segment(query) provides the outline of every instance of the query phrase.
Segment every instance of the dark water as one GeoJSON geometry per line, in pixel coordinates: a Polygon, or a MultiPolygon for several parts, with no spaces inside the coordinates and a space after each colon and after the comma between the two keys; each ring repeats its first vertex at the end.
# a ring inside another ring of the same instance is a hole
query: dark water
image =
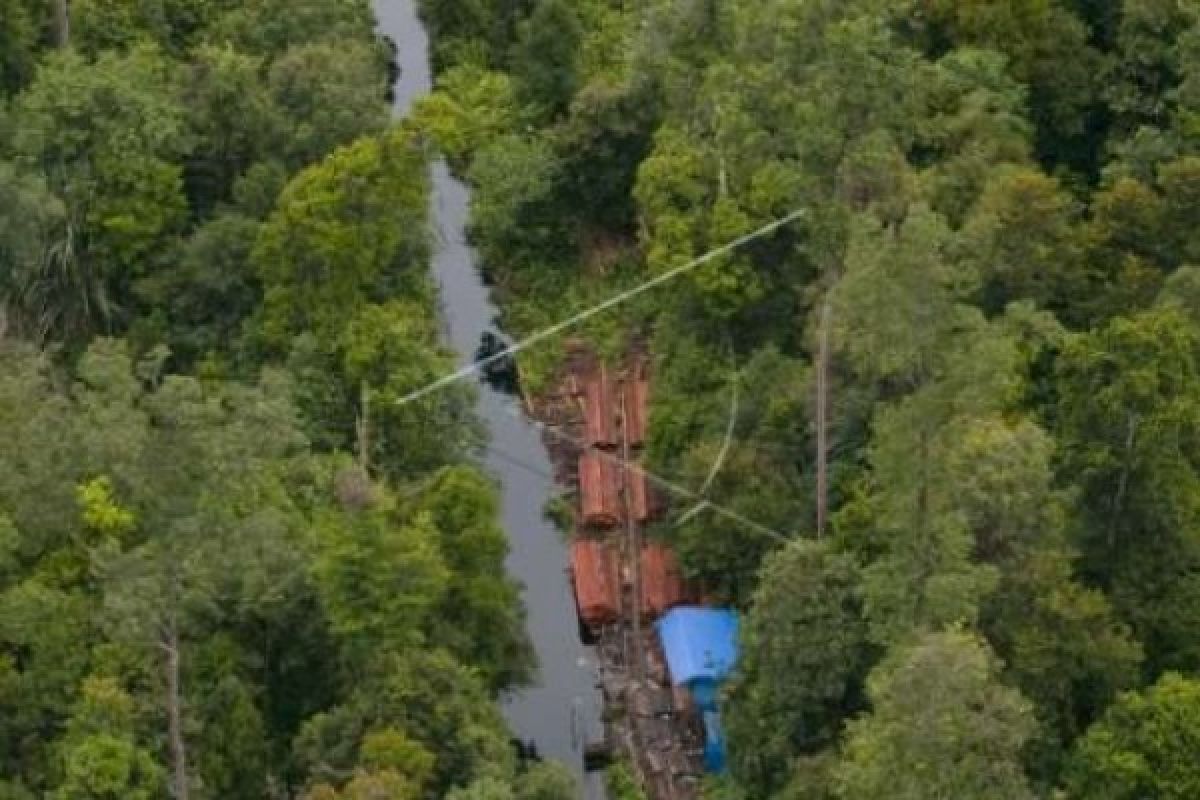
{"type": "MultiPolygon", "coordinates": [[[[478,412],[491,436],[485,466],[501,482],[503,522],[509,538],[508,571],[523,585],[529,632],[540,664],[536,685],[507,697],[503,711],[518,738],[534,741],[542,756],[559,760],[576,772],[586,788],[585,798],[605,797],[598,774],[584,778],[582,763],[585,741],[600,737],[600,706],[593,655],[580,644],[573,600],[566,572],[567,551],[560,533],[541,515],[545,503],[554,492],[551,463],[537,429],[523,416],[513,398],[480,383],[478,412]]],[[[496,311],[477,268],[475,254],[465,241],[470,191],[439,162],[433,166],[431,212],[436,242],[433,270],[440,289],[447,340],[464,363],[472,358],[484,333],[495,328],[496,311]]],[[[379,29],[396,42],[400,75],[395,87],[395,114],[403,117],[416,99],[430,91],[428,38],[416,15],[415,0],[374,0],[379,29]]]]}

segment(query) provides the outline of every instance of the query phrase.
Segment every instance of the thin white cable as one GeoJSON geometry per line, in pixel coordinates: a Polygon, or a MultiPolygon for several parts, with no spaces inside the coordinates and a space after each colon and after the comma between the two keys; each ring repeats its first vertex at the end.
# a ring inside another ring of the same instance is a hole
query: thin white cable
{"type": "Polygon", "coordinates": [[[500,351],[465,365],[451,373],[409,393],[396,401],[400,405],[404,405],[441,389],[463,378],[517,353],[536,343],[555,335],[585,320],[732,251],[756,239],[769,234],[798,218],[806,212],[802,208],[788,214],[685,263],[630,289],[619,293],[564,320],[536,332],[500,351]]]}
{"type": "Polygon", "coordinates": [[[636,462],[628,461],[613,453],[597,448],[592,448],[589,444],[578,438],[536,419],[525,417],[514,403],[510,408],[510,413],[524,418],[542,433],[582,448],[615,465],[641,474],[651,483],[666,491],[697,503],[685,516],[690,517],[703,510],[709,510],[744,527],[784,543],[792,542],[792,537],[747,517],[732,509],[704,498],[699,493],[652,472],[636,462]]]}
{"type": "Polygon", "coordinates": [[[738,385],[737,374],[735,371],[731,385],[731,395],[729,415],[723,442],[716,458],[703,484],[698,493],[702,495],[707,493],[712,483],[722,468],[732,443],[738,414],[738,385]]]}
{"type": "MultiPolygon", "coordinates": [[[[731,445],[735,428],[738,411],[738,403],[737,374],[735,370],[731,386],[731,398],[730,411],[723,441],[718,453],[703,484],[697,493],[699,497],[704,498],[724,463],[731,445]]],[[[712,504],[706,499],[702,499],[678,517],[676,524],[681,525],[700,512],[709,508],[712,504]]]]}

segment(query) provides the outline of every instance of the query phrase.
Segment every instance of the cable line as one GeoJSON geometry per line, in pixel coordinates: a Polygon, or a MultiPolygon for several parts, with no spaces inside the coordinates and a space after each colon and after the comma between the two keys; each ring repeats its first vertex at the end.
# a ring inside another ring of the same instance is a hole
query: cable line
{"type": "Polygon", "coordinates": [[[401,406],[441,389],[467,376],[486,368],[531,346],[578,324],[583,321],[692,270],[701,265],[737,249],[754,240],[770,234],[806,213],[802,208],[783,216],[708,252],[690,261],[581,311],[566,319],[535,332],[502,350],[466,364],[457,370],[407,394],[396,401],[401,406]]]}
{"type": "MultiPolygon", "coordinates": [[[[531,417],[523,415],[514,402],[508,406],[510,413],[521,416],[543,433],[576,446],[622,468],[638,472],[653,484],[664,490],[696,503],[685,516],[685,520],[704,510],[710,511],[755,532],[784,543],[792,542],[793,538],[779,531],[745,516],[739,512],[704,497],[699,493],[662,476],[648,470],[636,462],[627,460],[613,453],[591,446],[583,440],[531,417]]],[[[553,476],[488,443],[485,448],[508,462],[553,481],[553,476]]]]}

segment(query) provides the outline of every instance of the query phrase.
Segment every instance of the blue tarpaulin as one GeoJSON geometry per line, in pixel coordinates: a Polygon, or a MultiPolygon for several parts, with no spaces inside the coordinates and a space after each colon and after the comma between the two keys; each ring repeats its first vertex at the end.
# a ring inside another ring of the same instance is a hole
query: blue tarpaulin
{"type": "Polygon", "coordinates": [[[705,733],[704,754],[705,769],[712,773],[724,773],[726,761],[724,738],[718,712],[704,712],[702,719],[705,733]]]}
{"type": "Polygon", "coordinates": [[[657,622],[657,628],[673,683],[688,686],[697,705],[702,709],[715,710],[716,689],[729,673],[736,662],[738,621],[735,613],[727,610],[685,606],[672,609],[657,622]]]}

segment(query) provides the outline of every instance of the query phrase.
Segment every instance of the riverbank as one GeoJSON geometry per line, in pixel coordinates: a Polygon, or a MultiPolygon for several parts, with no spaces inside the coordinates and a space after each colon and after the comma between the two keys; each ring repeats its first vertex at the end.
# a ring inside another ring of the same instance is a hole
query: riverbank
{"type": "MultiPolygon", "coordinates": [[[[596,687],[595,655],[580,643],[567,571],[567,545],[542,510],[556,493],[552,466],[537,425],[526,418],[519,403],[511,396],[481,382],[475,412],[486,428],[488,443],[482,462],[501,487],[502,520],[510,542],[506,567],[523,588],[527,627],[539,667],[533,685],[510,692],[503,700],[503,711],[516,737],[535,746],[540,756],[562,762],[575,774],[589,800],[605,797],[601,776],[584,774],[583,763],[586,742],[600,735],[601,702],[596,687]]],[[[432,271],[439,288],[445,338],[461,362],[473,359],[484,333],[495,332],[497,313],[466,236],[470,194],[441,160],[432,167],[431,221],[435,242],[432,271]]],[[[430,92],[429,43],[413,0],[375,0],[379,31],[396,42],[399,74],[394,93],[394,114],[403,118],[418,98],[430,92]]]]}

